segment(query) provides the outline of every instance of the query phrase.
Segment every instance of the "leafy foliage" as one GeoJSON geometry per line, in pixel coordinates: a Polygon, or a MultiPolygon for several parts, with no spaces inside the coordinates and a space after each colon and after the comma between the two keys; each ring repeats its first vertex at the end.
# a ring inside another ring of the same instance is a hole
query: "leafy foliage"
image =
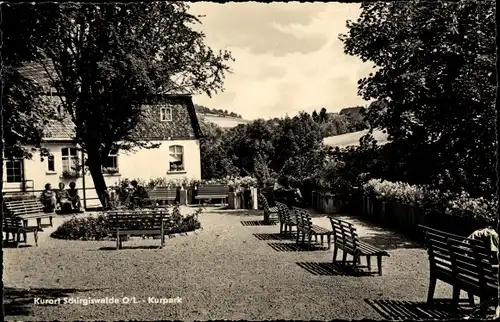
{"type": "MultiPolygon", "coordinates": [[[[98,214],[100,215],[81,218],[74,217],[65,222],[54,231],[51,235],[52,238],[78,240],[104,240],[113,234],[108,224],[106,214],[98,214]]],[[[200,228],[201,224],[198,219],[198,215],[202,213],[203,209],[199,208],[192,214],[184,216],[181,213],[178,206],[174,206],[171,210],[172,215],[169,221],[166,222],[165,234],[183,233],[184,232],[193,231],[200,228]]]]}
{"type": "Polygon", "coordinates": [[[128,149],[135,147],[156,147],[148,142],[138,141],[132,136],[141,113],[141,106],[147,103],[154,104],[166,93],[186,92],[211,94],[223,89],[223,78],[229,67],[225,63],[233,58],[227,51],[216,53],[204,43],[204,33],[195,30],[192,26],[200,23],[198,18],[188,13],[188,6],[181,2],[144,2],[131,4],[89,4],[83,3],[26,5],[4,5],[3,10],[4,37],[14,42],[19,30],[27,43],[21,48],[32,52],[32,60],[42,66],[61,99],[62,106],[76,125],[76,141],[87,155],[87,163],[101,202],[106,207],[105,193],[106,185],[100,168],[113,148],[128,149]]]}
{"type": "Polygon", "coordinates": [[[345,46],[346,53],[374,63],[377,71],[359,81],[359,94],[366,98],[379,100],[367,111],[367,119],[372,129],[381,128],[386,129],[392,142],[385,149],[392,149],[388,163],[392,173],[398,174],[398,180],[416,184],[431,184],[438,189],[458,191],[464,188],[474,196],[490,196],[494,191],[496,138],[494,134],[496,80],[495,75],[495,7],[492,1],[433,2],[414,0],[402,2],[385,2],[363,3],[361,16],[356,22],[348,21],[349,33],[339,37],[345,46]]]}
{"type": "Polygon", "coordinates": [[[431,189],[427,186],[413,185],[402,182],[394,182],[378,179],[371,179],[363,185],[363,192],[386,202],[393,201],[409,205],[417,204],[426,211],[431,212],[439,212],[455,216],[477,218],[485,218],[492,219],[496,218],[496,209],[498,206],[498,199],[489,200],[482,198],[473,198],[467,192],[463,191],[459,193],[443,192],[431,189]]]}
{"type": "Polygon", "coordinates": [[[233,112],[229,112],[226,110],[211,108],[210,108],[200,105],[195,104],[195,108],[197,113],[213,115],[222,116],[226,116],[238,118],[242,119],[242,116],[238,114],[233,112]]]}

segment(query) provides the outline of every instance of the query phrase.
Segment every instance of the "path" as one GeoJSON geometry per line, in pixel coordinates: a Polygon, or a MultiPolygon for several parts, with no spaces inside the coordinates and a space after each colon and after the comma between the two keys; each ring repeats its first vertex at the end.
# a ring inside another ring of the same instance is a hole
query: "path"
{"type": "MultiPolygon", "coordinates": [[[[426,252],[396,234],[384,231],[353,218],[343,217],[357,226],[361,238],[380,245],[389,251],[391,257],[384,259],[384,276],[349,276],[330,264],[333,251],[293,251],[294,240],[275,239],[280,226],[258,226],[246,225],[262,219],[261,212],[212,210],[199,216],[204,230],[198,235],[168,239],[163,250],[142,248],[116,250],[102,250],[114,246],[113,241],[66,241],[49,238],[50,228],[41,233],[40,246],[15,249],[4,249],[4,274],[6,313],[8,319],[51,320],[97,319],[102,320],[134,319],[145,320],[175,320],[240,319],[252,320],[283,319],[314,320],[381,318],[390,313],[391,317],[423,318],[432,311],[421,309],[421,303],[427,298],[428,266],[426,252]],[[121,298],[125,296],[147,301],[149,297],[181,297],[181,304],[109,304],[45,306],[32,304],[35,295],[43,298],[72,296],[83,298],[110,297],[121,298]]],[[[124,242],[124,246],[138,246],[159,245],[159,240],[139,240],[124,242]]],[[[448,287],[438,284],[437,297],[451,297],[448,287]]],[[[328,218],[315,216],[312,222],[329,228],[328,218]]]]}

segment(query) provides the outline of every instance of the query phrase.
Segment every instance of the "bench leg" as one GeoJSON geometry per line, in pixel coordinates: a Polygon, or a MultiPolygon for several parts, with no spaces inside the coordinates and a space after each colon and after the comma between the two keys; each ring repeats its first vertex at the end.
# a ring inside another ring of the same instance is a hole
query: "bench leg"
{"type": "Polygon", "coordinates": [[[283,227],[284,225],[281,221],[280,224],[280,235],[284,234],[283,233],[283,227]]]}
{"type": "Polygon", "coordinates": [[[481,318],[485,318],[487,315],[488,308],[491,301],[491,298],[483,296],[481,296],[480,299],[479,315],[481,318]]]}
{"type": "Polygon", "coordinates": [[[458,309],[460,294],[460,288],[453,286],[452,301],[453,310],[457,310],[458,309]]]}
{"type": "Polygon", "coordinates": [[[35,229],[34,234],[35,245],[38,247],[38,231],[36,230],[35,229]]]}
{"type": "Polygon", "coordinates": [[[347,253],[344,249],[343,251],[342,264],[344,266],[346,265],[347,257],[347,253]]]}
{"type": "MultiPolygon", "coordinates": [[[[19,246],[20,241],[21,237],[21,232],[18,232],[16,242],[16,248],[20,247],[19,246]]],[[[26,243],[26,238],[27,238],[26,234],[27,236],[26,232],[23,231],[22,233],[24,238],[24,242],[26,243]]]]}
{"type": "Polygon", "coordinates": [[[116,248],[117,250],[120,249],[120,242],[121,244],[120,239],[119,230],[117,230],[116,237],[116,248]]]}
{"type": "Polygon", "coordinates": [[[431,275],[430,277],[428,293],[427,304],[432,304],[433,302],[435,290],[437,279],[433,276],[431,275]]]}
{"type": "Polygon", "coordinates": [[[379,276],[382,276],[382,256],[378,256],[377,259],[378,268],[379,276]]]}
{"type": "Polygon", "coordinates": [[[356,268],[360,260],[360,256],[356,254],[354,255],[353,256],[353,269],[357,269],[356,268]]]}
{"type": "Polygon", "coordinates": [[[371,256],[366,256],[368,270],[371,272],[371,256]]]}
{"type": "Polygon", "coordinates": [[[50,223],[50,227],[53,227],[53,224],[52,219],[53,219],[51,215],[49,218],[50,223]]]}
{"type": "Polygon", "coordinates": [[[320,239],[321,237],[321,246],[325,245],[324,244],[324,235],[321,235],[320,239]]]}
{"type": "Polygon", "coordinates": [[[38,228],[42,229],[40,228],[42,228],[41,218],[37,218],[36,221],[37,219],[37,224],[38,228]]]}
{"type": "Polygon", "coordinates": [[[337,244],[334,244],[333,259],[333,263],[335,263],[337,258],[338,253],[338,249],[337,244]]]}
{"type": "Polygon", "coordinates": [[[331,235],[327,235],[328,249],[328,250],[331,249],[331,235]]]}

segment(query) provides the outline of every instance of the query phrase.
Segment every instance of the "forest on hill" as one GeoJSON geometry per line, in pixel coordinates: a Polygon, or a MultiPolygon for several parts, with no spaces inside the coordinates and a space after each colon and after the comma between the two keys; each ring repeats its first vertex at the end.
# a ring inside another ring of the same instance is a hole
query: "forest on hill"
{"type": "Polygon", "coordinates": [[[242,118],[242,116],[236,113],[232,112],[228,112],[228,110],[224,110],[220,109],[210,108],[200,105],[195,104],[195,108],[197,113],[204,114],[217,115],[215,116],[227,117],[242,118]]]}

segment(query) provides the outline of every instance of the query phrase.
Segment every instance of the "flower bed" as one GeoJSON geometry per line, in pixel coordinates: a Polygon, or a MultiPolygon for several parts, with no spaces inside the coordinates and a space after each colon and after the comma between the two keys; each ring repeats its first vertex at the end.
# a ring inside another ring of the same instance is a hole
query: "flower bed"
{"type": "MultiPolygon", "coordinates": [[[[112,234],[107,222],[107,217],[105,213],[90,217],[80,218],[74,217],[61,225],[51,234],[51,238],[77,240],[107,240],[112,234]]],[[[172,212],[172,223],[165,228],[165,234],[170,234],[187,232],[199,229],[201,225],[198,219],[198,215],[202,212],[201,208],[197,209],[194,214],[183,216],[177,206],[174,206],[172,212]]]]}
{"type": "Polygon", "coordinates": [[[409,233],[413,235],[420,235],[418,225],[424,225],[461,235],[467,235],[476,229],[482,228],[484,224],[482,219],[495,219],[498,201],[481,198],[473,198],[465,192],[458,194],[453,194],[449,192],[441,192],[422,186],[411,185],[401,182],[391,182],[378,179],[372,179],[363,186],[362,214],[375,220],[384,222],[389,226],[409,233]]]}

